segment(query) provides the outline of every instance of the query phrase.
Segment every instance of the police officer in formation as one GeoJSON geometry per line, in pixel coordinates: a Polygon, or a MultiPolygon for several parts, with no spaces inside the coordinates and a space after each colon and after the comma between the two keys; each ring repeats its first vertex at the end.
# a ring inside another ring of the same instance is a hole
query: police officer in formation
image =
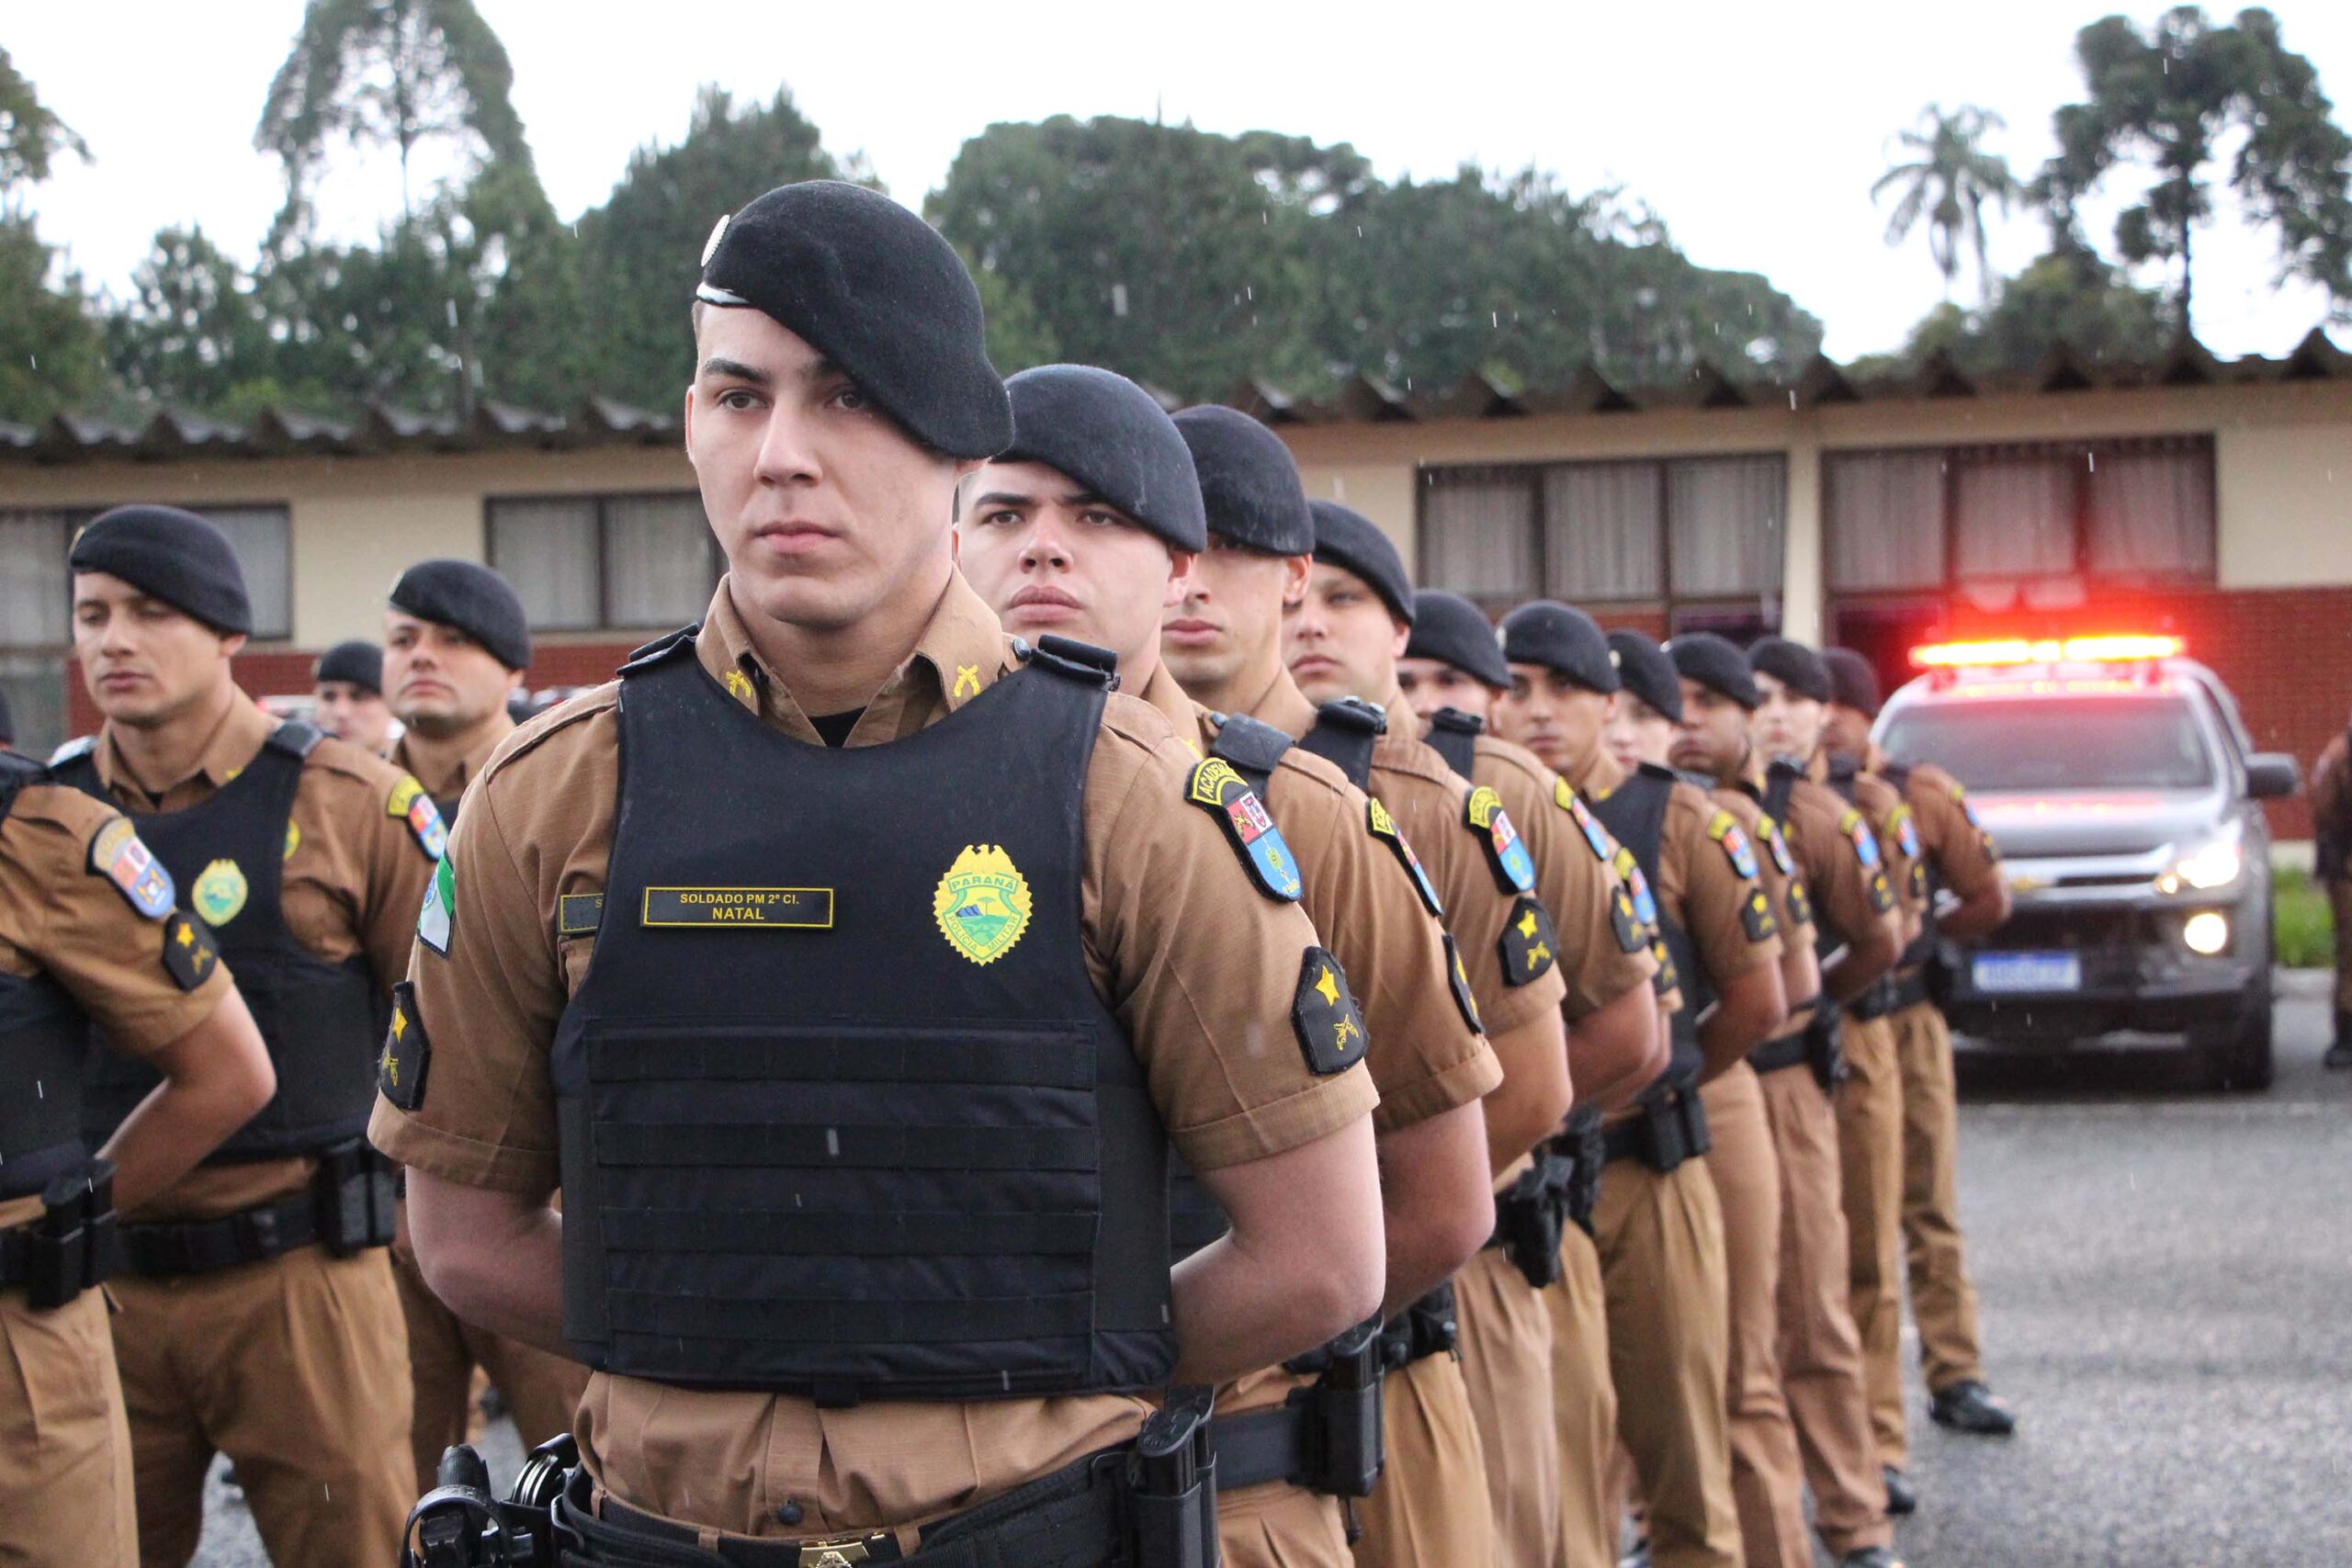
{"type": "Polygon", "coordinates": [[[1936,1418],[1970,1431],[2007,1429],[1983,1381],[1953,1205],[1950,1043],[1925,984],[1936,937],[1982,934],[2006,912],[1993,848],[1949,777],[1871,751],[1868,667],[1769,638],[1750,655],[1703,633],[1659,645],[1546,602],[1505,617],[1413,585],[1393,545],[1360,513],[1306,497],[1283,444],[1235,410],[1165,412],[1132,381],[1080,366],[994,375],[971,278],[926,224],[875,193],[823,181],[773,190],[718,225],[695,297],[685,445],[728,568],[702,623],[641,649],[613,682],[513,730],[530,636],[512,587],[479,564],[424,561],[392,587],[381,664],[347,644],[319,661],[320,716],[359,740],[269,722],[228,678],[252,617],[226,538],[188,513],[133,506],[97,519],[74,547],[76,649],[106,727],[41,769],[0,760],[0,1013],[12,1076],[59,1088],[0,1113],[0,1329],[28,1376],[91,1379],[106,1395],[79,1424],[1,1406],[0,1556],[185,1562],[211,1453],[229,1452],[277,1561],[386,1564],[481,1365],[535,1440],[570,1430],[578,1456],[551,1510],[570,1562],[1363,1563],[1606,1568],[1634,1502],[1659,1563],[1802,1565],[1819,1537],[1850,1568],[1892,1565],[1889,1501],[1908,1502],[1893,1335],[1896,1235],[1905,1235],[1936,1418]],[[113,1194],[124,1202],[114,1348],[97,1303],[113,1194]],[[406,727],[390,763],[366,750],[370,697],[406,727]]]}
{"type": "Polygon", "coordinates": [[[384,695],[384,653],[379,645],[363,638],[338,642],[322,654],[314,665],[312,722],[322,732],[379,756],[389,751],[393,716],[384,695]]]}
{"type": "Polygon", "coordinates": [[[2330,739],[2313,765],[2310,793],[2315,832],[2315,874],[2329,898],[2335,942],[2334,1037],[2324,1057],[2324,1066],[2335,1070],[2352,1066],[2352,725],[2330,739]]]}

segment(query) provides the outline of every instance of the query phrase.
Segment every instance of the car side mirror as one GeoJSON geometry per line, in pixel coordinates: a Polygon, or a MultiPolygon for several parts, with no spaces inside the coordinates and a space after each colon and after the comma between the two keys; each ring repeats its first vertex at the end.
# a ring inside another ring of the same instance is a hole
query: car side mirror
{"type": "Polygon", "coordinates": [[[2245,769],[2249,796],[2257,799],[2285,798],[2297,794],[2301,784],[2300,767],[2293,756],[2284,753],[2256,753],[2246,759],[2245,769]]]}

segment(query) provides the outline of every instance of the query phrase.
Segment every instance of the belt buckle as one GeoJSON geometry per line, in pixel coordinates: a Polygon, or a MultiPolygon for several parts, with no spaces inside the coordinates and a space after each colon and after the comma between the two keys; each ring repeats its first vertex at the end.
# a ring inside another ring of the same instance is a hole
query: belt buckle
{"type": "Polygon", "coordinates": [[[797,1568],[849,1568],[872,1561],[871,1543],[886,1539],[879,1535],[846,1536],[801,1543],[798,1549],[797,1568]]]}

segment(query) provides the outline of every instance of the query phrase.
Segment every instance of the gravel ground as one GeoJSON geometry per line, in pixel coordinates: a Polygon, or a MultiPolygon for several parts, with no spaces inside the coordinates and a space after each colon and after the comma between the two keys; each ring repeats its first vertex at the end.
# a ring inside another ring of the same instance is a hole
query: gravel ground
{"type": "MultiPolygon", "coordinates": [[[[2021,1433],[2007,1441],[1953,1436],[1931,1425],[1915,1387],[1913,1475],[1926,1500],[1898,1541],[1909,1562],[1967,1568],[2203,1568],[2242,1564],[2342,1568],[2352,1553],[2352,1077],[2320,1070],[2330,1018],[2319,976],[2300,973],[2281,980],[2278,1084],[2262,1096],[2219,1096],[2198,1091],[2182,1064],[2161,1053],[2103,1054],[2058,1065],[1970,1060],[1963,1067],[1962,1200],[1992,1383],[2020,1413],[2021,1433]]],[[[199,1568],[256,1568],[265,1563],[248,1514],[215,1483],[199,1568]]],[[[521,1457],[503,1423],[488,1441],[494,1479],[502,1491],[521,1457]]]]}

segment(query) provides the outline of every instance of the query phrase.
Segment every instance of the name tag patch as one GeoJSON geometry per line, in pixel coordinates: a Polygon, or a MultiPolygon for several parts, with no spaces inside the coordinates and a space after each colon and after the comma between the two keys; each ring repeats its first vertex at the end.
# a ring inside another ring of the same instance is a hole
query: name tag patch
{"type": "Polygon", "coordinates": [[[833,923],[833,890],[830,888],[731,888],[649,886],[644,890],[641,922],[644,927],[759,927],[772,929],[831,929],[833,923]]]}

